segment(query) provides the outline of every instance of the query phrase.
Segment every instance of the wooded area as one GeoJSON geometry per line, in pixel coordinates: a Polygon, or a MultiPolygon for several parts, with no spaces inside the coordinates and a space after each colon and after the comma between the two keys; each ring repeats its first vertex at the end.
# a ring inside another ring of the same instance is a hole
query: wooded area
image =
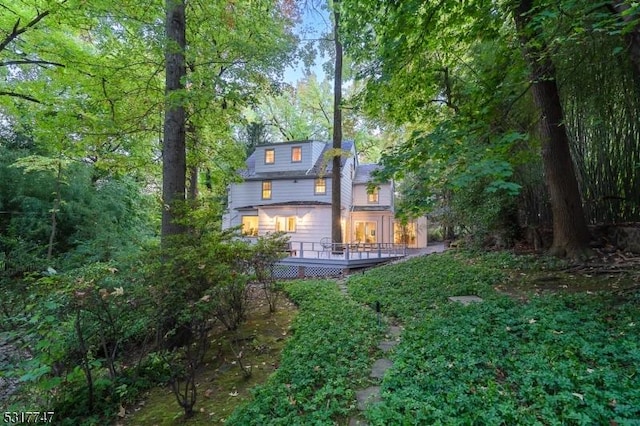
{"type": "MultiPolygon", "coordinates": [[[[254,246],[237,239],[238,232],[221,231],[220,223],[226,204],[226,189],[253,148],[260,143],[302,139],[333,139],[334,181],[339,181],[341,140],[352,138],[368,161],[380,161],[384,167],[376,179],[397,181],[397,210],[408,219],[426,214],[444,227],[444,239],[460,239],[472,245],[510,248],[517,245],[575,260],[588,259],[594,246],[592,226],[640,222],[640,3],[629,0],[503,0],[499,1],[343,0],[330,2],[281,0],[187,1],[0,0],[0,330],[22,360],[11,366],[13,383],[24,389],[20,397],[33,406],[52,407],[72,422],[100,422],[154,383],[170,381],[186,415],[191,415],[196,396],[192,378],[206,348],[206,336],[214,319],[232,330],[244,319],[247,283],[257,283],[271,296],[274,284],[266,271],[281,256],[282,236],[267,236],[254,246]],[[323,51],[330,60],[328,77],[309,74],[296,83],[283,81],[288,64],[320,57],[323,51]],[[328,20],[322,39],[308,39],[301,28],[306,14],[328,20]]],[[[335,202],[333,241],[340,242],[339,202],[335,202]]]]}

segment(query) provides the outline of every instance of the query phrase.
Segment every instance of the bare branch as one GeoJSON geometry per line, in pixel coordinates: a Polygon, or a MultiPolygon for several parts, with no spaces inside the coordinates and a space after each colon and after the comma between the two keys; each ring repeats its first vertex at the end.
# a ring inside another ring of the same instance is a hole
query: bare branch
{"type": "Polygon", "coordinates": [[[49,65],[61,67],[65,67],[65,65],[60,63],[42,60],[32,60],[27,59],[23,60],[14,60],[10,61],[0,62],[0,67],[8,66],[13,65],[49,65]]]}
{"type": "Polygon", "coordinates": [[[7,46],[10,43],[18,36],[34,26],[45,17],[50,14],[50,11],[45,11],[40,13],[27,24],[24,27],[20,28],[20,19],[18,18],[11,32],[5,38],[0,44],[0,52],[4,50],[7,46]]]}

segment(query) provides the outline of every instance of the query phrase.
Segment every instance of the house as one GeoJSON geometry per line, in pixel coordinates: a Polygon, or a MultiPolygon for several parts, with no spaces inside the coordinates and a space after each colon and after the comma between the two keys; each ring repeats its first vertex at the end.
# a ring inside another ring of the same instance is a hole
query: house
{"type": "MultiPolygon", "coordinates": [[[[292,242],[316,243],[331,240],[331,226],[332,161],[326,154],[331,148],[331,143],[319,141],[294,141],[257,146],[246,162],[246,168],[240,171],[243,182],[231,184],[228,191],[228,207],[223,219],[223,227],[227,228],[241,225],[244,234],[250,237],[278,231],[283,231],[289,235],[292,242]]],[[[352,141],[344,141],[341,162],[341,216],[343,243],[387,243],[405,244],[409,247],[425,247],[427,243],[425,217],[403,226],[394,217],[394,182],[383,183],[372,192],[367,190],[373,172],[378,166],[374,164],[360,164],[355,145],[352,141]]]]}

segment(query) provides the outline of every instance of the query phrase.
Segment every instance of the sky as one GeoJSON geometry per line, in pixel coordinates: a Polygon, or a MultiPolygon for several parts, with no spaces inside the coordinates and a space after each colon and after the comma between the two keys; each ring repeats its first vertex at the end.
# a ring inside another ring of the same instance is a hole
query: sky
{"type": "MultiPolygon", "coordinates": [[[[318,9],[310,10],[308,8],[303,12],[302,20],[293,31],[303,40],[312,40],[317,39],[331,30],[331,21],[327,11],[318,9]]],[[[284,78],[286,83],[293,85],[304,77],[304,67],[301,61],[289,65],[285,70],[284,78]]],[[[322,66],[329,59],[325,56],[319,56],[315,58],[315,63],[311,68],[311,72],[315,73],[319,81],[322,81],[326,76],[322,66]]]]}

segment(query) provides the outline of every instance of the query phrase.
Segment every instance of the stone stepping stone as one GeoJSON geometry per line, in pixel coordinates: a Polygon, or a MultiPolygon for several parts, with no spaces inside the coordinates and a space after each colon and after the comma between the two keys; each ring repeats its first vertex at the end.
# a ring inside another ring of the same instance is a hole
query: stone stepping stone
{"type": "Polygon", "coordinates": [[[359,411],[365,411],[367,405],[381,402],[381,398],[380,394],[381,390],[380,386],[373,386],[362,390],[356,391],[357,407],[359,411]]]}
{"type": "Polygon", "coordinates": [[[460,303],[466,306],[472,303],[479,303],[483,301],[483,299],[477,296],[473,295],[468,295],[464,296],[461,296],[449,297],[448,300],[460,303]]]}
{"type": "Polygon", "coordinates": [[[393,366],[393,362],[391,360],[384,358],[375,361],[372,367],[370,377],[380,379],[382,379],[387,370],[393,366]]]}
{"type": "Polygon", "coordinates": [[[379,343],[378,347],[383,353],[387,353],[391,351],[399,342],[396,340],[390,341],[392,340],[386,340],[379,343]]]}
{"type": "Polygon", "coordinates": [[[389,327],[388,332],[387,334],[391,337],[397,339],[399,338],[402,332],[402,328],[398,326],[392,326],[394,325],[390,326],[389,327]]]}

